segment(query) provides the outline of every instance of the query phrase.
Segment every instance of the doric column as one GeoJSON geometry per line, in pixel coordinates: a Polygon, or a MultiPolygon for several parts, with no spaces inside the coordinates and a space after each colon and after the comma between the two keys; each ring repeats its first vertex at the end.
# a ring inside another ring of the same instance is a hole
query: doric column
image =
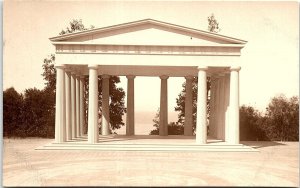
{"type": "Polygon", "coordinates": [[[229,119],[230,115],[229,112],[230,114],[229,103],[229,95],[230,97],[229,92],[230,80],[230,76],[229,74],[225,74],[225,141],[227,142],[229,140],[228,136],[229,136],[228,132],[230,128],[230,124],[229,119]]]}
{"type": "Polygon", "coordinates": [[[222,77],[218,76],[218,107],[217,111],[218,115],[217,120],[217,124],[218,130],[217,135],[217,139],[220,139],[221,141],[222,137],[222,131],[221,127],[222,123],[222,109],[221,111],[222,104],[221,106],[222,102],[222,94],[221,90],[222,92],[221,87],[221,78],[222,77]]]}
{"type": "Polygon", "coordinates": [[[210,98],[210,108],[209,125],[209,135],[213,137],[217,136],[214,134],[216,133],[215,128],[215,82],[214,77],[211,76],[211,81],[210,98]]]}
{"type": "Polygon", "coordinates": [[[102,127],[101,131],[102,135],[109,135],[110,131],[109,126],[110,121],[109,112],[109,77],[111,76],[107,75],[102,75],[102,127]]]}
{"type": "Polygon", "coordinates": [[[76,138],[76,76],[75,72],[71,72],[71,115],[72,131],[72,139],[76,138]]]}
{"type": "Polygon", "coordinates": [[[66,138],[67,140],[71,140],[72,138],[72,133],[71,110],[71,72],[66,70],[65,79],[66,88],[65,92],[66,98],[66,138]]]}
{"type": "Polygon", "coordinates": [[[229,143],[234,144],[239,144],[239,70],[242,68],[238,67],[231,67],[230,70],[231,71],[230,76],[230,119],[229,123],[230,121],[229,139],[229,143]]]}
{"type": "Polygon", "coordinates": [[[80,137],[81,136],[80,133],[80,107],[81,109],[80,104],[80,76],[78,75],[76,75],[76,137],[80,137]]]}
{"type": "Polygon", "coordinates": [[[187,76],[186,79],[186,88],[185,105],[185,114],[184,131],[184,135],[187,136],[192,136],[193,134],[193,100],[192,91],[193,87],[192,85],[193,77],[191,76],[187,76]]]}
{"type": "Polygon", "coordinates": [[[128,84],[127,85],[127,109],[126,126],[126,135],[134,135],[134,100],[134,80],[135,76],[130,75],[125,77],[127,77],[128,84]]]}
{"type": "Polygon", "coordinates": [[[97,143],[98,141],[99,130],[98,127],[98,69],[97,65],[89,65],[89,92],[88,111],[88,142],[91,143],[97,143]]]}
{"type": "Polygon", "coordinates": [[[221,74],[220,83],[220,114],[221,112],[220,117],[221,123],[220,123],[221,139],[224,140],[225,140],[225,86],[224,88],[225,84],[224,74],[221,74]]]}
{"type": "Polygon", "coordinates": [[[162,136],[167,136],[168,134],[168,99],[167,84],[167,80],[169,77],[170,76],[162,75],[164,76],[160,76],[161,82],[161,86],[160,103],[160,110],[159,127],[159,135],[162,136]]]}
{"type": "Polygon", "coordinates": [[[65,109],[66,111],[65,106],[65,76],[64,65],[56,65],[57,77],[56,82],[56,103],[55,122],[55,142],[57,143],[61,143],[65,141],[66,141],[66,127],[65,122],[66,124],[65,109]]]}
{"type": "Polygon", "coordinates": [[[206,81],[207,77],[206,70],[207,72],[208,67],[202,66],[204,67],[198,67],[198,89],[197,108],[197,114],[196,133],[196,143],[199,144],[206,144],[207,140],[207,95],[206,93],[207,89],[207,85],[206,81]]]}
{"type": "Polygon", "coordinates": [[[85,118],[84,113],[85,111],[84,106],[85,108],[84,103],[84,78],[85,78],[84,76],[80,76],[80,81],[79,86],[80,84],[79,88],[80,92],[80,113],[79,111],[80,115],[80,134],[78,135],[83,136],[84,134],[84,126],[85,118]]]}

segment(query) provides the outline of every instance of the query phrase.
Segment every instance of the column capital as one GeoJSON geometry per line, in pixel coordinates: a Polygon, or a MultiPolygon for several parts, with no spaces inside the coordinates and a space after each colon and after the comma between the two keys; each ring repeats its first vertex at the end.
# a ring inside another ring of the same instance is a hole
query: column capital
{"type": "Polygon", "coordinates": [[[200,70],[204,71],[208,70],[208,67],[206,66],[198,66],[197,68],[199,72],[200,70]]]}
{"type": "Polygon", "coordinates": [[[65,69],[67,67],[63,64],[56,64],[53,66],[57,69],[65,69]]]}
{"type": "Polygon", "coordinates": [[[129,79],[133,79],[137,76],[131,75],[127,75],[126,78],[129,79]]]}
{"type": "Polygon", "coordinates": [[[232,66],[231,68],[230,66],[230,71],[240,71],[241,69],[241,67],[239,66],[232,66]]]}
{"type": "Polygon", "coordinates": [[[193,80],[194,77],[189,75],[184,77],[186,78],[184,79],[189,80],[193,80]]]}
{"type": "Polygon", "coordinates": [[[98,65],[90,64],[88,66],[89,69],[96,69],[97,70],[98,69],[98,65]]]}
{"type": "Polygon", "coordinates": [[[80,75],[81,80],[82,79],[85,78],[85,75],[80,75]]]}
{"type": "Polygon", "coordinates": [[[104,79],[106,79],[110,78],[110,75],[103,74],[101,77],[104,79]]]}
{"type": "Polygon", "coordinates": [[[166,75],[162,75],[158,77],[160,77],[160,79],[168,79],[170,77],[166,75]]]}

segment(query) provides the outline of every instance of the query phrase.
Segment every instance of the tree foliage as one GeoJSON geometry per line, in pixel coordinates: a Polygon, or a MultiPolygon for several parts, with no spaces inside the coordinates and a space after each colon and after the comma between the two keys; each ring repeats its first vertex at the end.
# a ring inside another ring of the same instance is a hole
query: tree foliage
{"type": "Polygon", "coordinates": [[[46,82],[45,83],[45,89],[55,93],[56,83],[56,70],[54,66],[55,58],[55,54],[51,54],[50,56],[44,59],[42,67],[43,68],[43,72],[42,74],[43,78],[46,82]]]}
{"type": "Polygon", "coordinates": [[[240,140],[244,141],[249,140],[255,141],[268,140],[268,139],[265,134],[265,132],[262,128],[262,126],[265,121],[265,119],[257,110],[250,106],[246,106],[244,105],[242,106],[241,106],[239,111],[240,115],[240,140]]]}
{"type": "Polygon", "coordinates": [[[265,141],[269,140],[274,141],[299,141],[299,97],[292,97],[289,99],[282,95],[280,95],[272,98],[267,108],[265,114],[260,113],[252,107],[241,106],[240,111],[240,140],[261,140],[265,141]]]}
{"type": "Polygon", "coordinates": [[[265,125],[267,132],[266,131],[267,136],[273,140],[290,141],[294,141],[299,140],[299,98],[294,96],[289,99],[287,99],[284,95],[280,95],[280,96],[272,98],[266,110],[266,116],[268,117],[267,122],[265,125]]]}
{"type": "Polygon", "coordinates": [[[15,88],[8,88],[4,93],[4,113],[3,111],[4,121],[3,123],[4,127],[4,136],[13,136],[24,137],[29,136],[49,137],[53,137],[54,135],[54,118],[52,118],[54,113],[54,107],[52,103],[49,99],[49,93],[45,90],[39,90],[35,88],[31,89],[26,89],[24,95],[20,94],[13,89],[15,88]]]}
{"type": "Polygon", "coordinates": [[[23,123],[24,123],[23,127],[25,131],[27,136],[53,137],[54,135],[55,112],[55,107],[54,109],[53,101],[50,99],[52,94],[50,93],[46,90],[39,90],[35,88],[25,89],[24,100],[23,123]]]}
{"type": "Polygon", "coordinates": [[[17,134],[16,132],[22,124],[22,117],[23,103],[24,99],[22,94],[20,94],[12,87],[7,89],[3,92],[3,135],[6,136],[12,136],[17,134]]]}
{"type": "MultiPolygon", "coordinates": [[[[182,135],[184,132],[184,127],[175,122],[170,122],[168,125],[168,135],[182,135]]],[[[153,125],[155,129],[151,130],[150,135],[159,135],[159,115],[160,113],[159,108],[158,110],[153,120],[152,120],[154,124],[155,125],[153,125]]]]}

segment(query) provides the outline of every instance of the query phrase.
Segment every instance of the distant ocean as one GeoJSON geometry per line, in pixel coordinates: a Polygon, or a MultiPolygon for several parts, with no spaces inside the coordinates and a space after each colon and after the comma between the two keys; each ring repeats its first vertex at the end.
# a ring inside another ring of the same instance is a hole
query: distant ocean
{"type": "MultiPolygon", "coordinates": [[[[141,112],[135,112],[135,134],[138,135],[149,135],[150,131],[154,129],[153,124],[154,124],[152,120],[154,119],[156,112],[149,112],[145,111],[143,112],[139,111],[141,112]]],[[[178,116],[177,112],[168,112],[168,122],[176,122],[177,120],[177,116],[178,116]]],[[[126,127],[124,126],[117,130],[116,129],[116,133],[119,134],[125,134],[126,132],[126,127]]],[[[123,117],[123,121],[126,125],[126,115],[124,115],[123,117]]]]}

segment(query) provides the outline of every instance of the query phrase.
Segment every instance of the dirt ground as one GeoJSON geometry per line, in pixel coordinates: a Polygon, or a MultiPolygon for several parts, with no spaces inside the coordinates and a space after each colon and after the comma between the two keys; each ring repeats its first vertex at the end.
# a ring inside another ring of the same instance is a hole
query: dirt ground
{"type": "Polygon", "coordinates": [[[4,138],[3,171],[3,185],[6,186],[280,186],[299,187],[299,142],[241,142],[244,144],[256,147],[260,152],[182,152],[120,151],[82,151],[70,150],[66,151],[60,150],[35,150],[35,148],[49,143],[53,141],[52,139],[40,139],[36,138],[28,139],[10,139],[4,138]]]}

